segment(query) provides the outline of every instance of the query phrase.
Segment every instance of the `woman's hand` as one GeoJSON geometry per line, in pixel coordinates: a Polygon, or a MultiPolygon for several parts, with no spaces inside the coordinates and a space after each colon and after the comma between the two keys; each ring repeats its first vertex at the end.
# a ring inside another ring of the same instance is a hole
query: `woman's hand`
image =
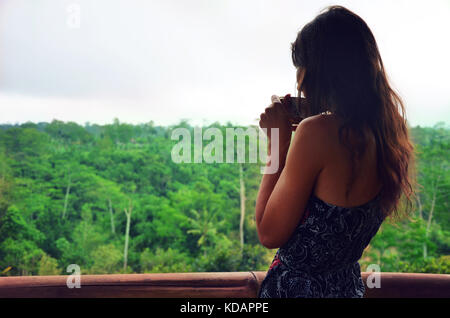
{"type": "MultiPolygon", "coordinates": [[[[292,132],[292,128],[287,111],[277,95],[272,95],[272,104],[267,107],[264,112],[260,116],[259,127],[267,129],[266,133],[268,137],[269,141],[269,145],[273,144],[283,149],[287,146],[286,151],[289,146],[291,140],[292,132]],[[271,131],[272,128],[278,128],[278,140],[272,140],[271,131]]],[[[290,96],[286,95],[285,100],[290,96]]]]}

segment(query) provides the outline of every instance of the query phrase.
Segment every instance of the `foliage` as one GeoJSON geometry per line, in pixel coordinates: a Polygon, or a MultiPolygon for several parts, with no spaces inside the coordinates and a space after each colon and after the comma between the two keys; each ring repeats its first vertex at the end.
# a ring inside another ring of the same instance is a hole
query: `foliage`
{"type": "Polygon", "coordinates": [[[62,271],[58,268],[58,264],[57,260],[45,254],[43,254],[39,262],[39,266],[38,275],[60,275],[62,271]]]}
{"type": "MultiPolygon", "coordinates": [[[[176,164],[171,159],[171,150],[176,141],[171,140],[171,129],[182,126],[193,132],[194,127],[183,121],[175,127],[155,126],[153,122],[137,125],[122,123],[116,119],[111,125],[81,125],[71,122],[54,121],[47,123],[0,126],[0,275],[53,275],[65,273],[68,264],[78,264],[83,272],[92,274],[121,273],[267,270],[275,251],[263,248],[258,240],[254,218],[254,206],[261,177],[259,164],[243,163],[245,194],[244,247],[240,246],[240,193],[239,164],[227,163],[176,164]],[[131,201],[133,209],[131,214],[127,266],[124,270],[124,252],[126,220],[125,212],[131,201]]],[[[428,272],[449,273],[450,235],[450,221],[448,213],[449,175],[448,171],[449,145],[449,130],[440,124],[432,128],[415,127],[410,130],[417,148],[419,189],[417,211],[410,219],[395,224],[385,223],[367,248],[361,260],[362,267],[372,263],[378,263],[383,271],[428,272]]],[[[210,124],[224,133],[232,125],[210,124]]]]}

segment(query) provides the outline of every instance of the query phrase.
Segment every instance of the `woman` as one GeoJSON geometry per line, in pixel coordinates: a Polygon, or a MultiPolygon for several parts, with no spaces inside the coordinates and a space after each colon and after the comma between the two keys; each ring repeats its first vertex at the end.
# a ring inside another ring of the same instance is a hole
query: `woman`
{"type": "Polygon", "coordinates": [[[413,146],[409,139],[402,101],[389,85],[375,39],[367,25],[359,16],[339,5],[328,8],[301,30],[292,46],[292,58],[297,70],[298,91],[307,99],[306,117],[299,124],[292,139],[291,126],[283,104],[276,97],[261,116],[260,127],[268,129],[270,166],[272,160],[278,160],[280,169],[276,174],[265,174],[262,179],[256,204],[256,220],[259,239],[266,248],[279,248],[259,292],[259,297],[363,297],[364,289],[358,260],[386,217],[409,212],[412,207],[413,183],[410,176],[413,159],[413,146]],[[275,142],[279,149],[277,158],[271,157],[270,150],[275,142]],[[278,128],[278,140],[272,140],[269,128],[278,128]]]}

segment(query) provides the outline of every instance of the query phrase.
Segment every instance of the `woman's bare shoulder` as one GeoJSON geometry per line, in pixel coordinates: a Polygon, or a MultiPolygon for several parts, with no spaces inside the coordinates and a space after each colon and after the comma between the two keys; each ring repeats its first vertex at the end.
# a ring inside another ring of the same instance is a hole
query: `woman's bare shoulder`
{"type": "Polygon", "coordinates": [[[293,142],[293,155],[296,156],[301,153],[306,152],[314,157],[319,162],[325,163],[328,159],[330,153],[330,149],[334,147],[336,131],[337,127],[333,120],[326,115],[321,114],[319,115],[311,116],[301,121],[295,132],[293,142]]]}
{"type": "Polygon", "coordinates": [[[334,115],[330,114],[319,114],[317,115],[311,116],[302,120],[297,128],[300,133],[307,135],[314,140],[318,142],[324,142],[333,138],[337,133],[339,125],[338,119],[334,115]]]}

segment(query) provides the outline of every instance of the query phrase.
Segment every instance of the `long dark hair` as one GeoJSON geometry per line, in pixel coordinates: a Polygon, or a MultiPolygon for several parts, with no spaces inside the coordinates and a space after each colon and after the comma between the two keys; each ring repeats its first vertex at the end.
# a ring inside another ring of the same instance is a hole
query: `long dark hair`
{"type": "Polygon", "coordinates": [[[366,127],[372,131],[376,141],[377,159],[377,171],[382,184],[382,189],[380,194],[382,210],[385,215],[409,213],[413,206],[412,196],[414,196],[412,171],[414,155],[414,148],[409,136],[404,106],[400,97],[390,86],[374,36],[365,22],[356,14],[341,6],[330,6],[323,10],[317,17],[302,28],[292,46],[292,57],[294,65],[305,70],[305,76],[300,90],[304,92],[308,102],[305,112],[307,116],[329,111],[341,118],[342,122],[339,131],[339,139],[350,151],[352,159],[352,175],[347,187],[347,197],[355,178],[354,166],[365,151],[368,137],[364,132],[366,127]],[[350,143],[349,135],[350,131],[357,136],[356,143],[350,143]],[[406,204],[400,208],[401,202],[406,204]]]}

